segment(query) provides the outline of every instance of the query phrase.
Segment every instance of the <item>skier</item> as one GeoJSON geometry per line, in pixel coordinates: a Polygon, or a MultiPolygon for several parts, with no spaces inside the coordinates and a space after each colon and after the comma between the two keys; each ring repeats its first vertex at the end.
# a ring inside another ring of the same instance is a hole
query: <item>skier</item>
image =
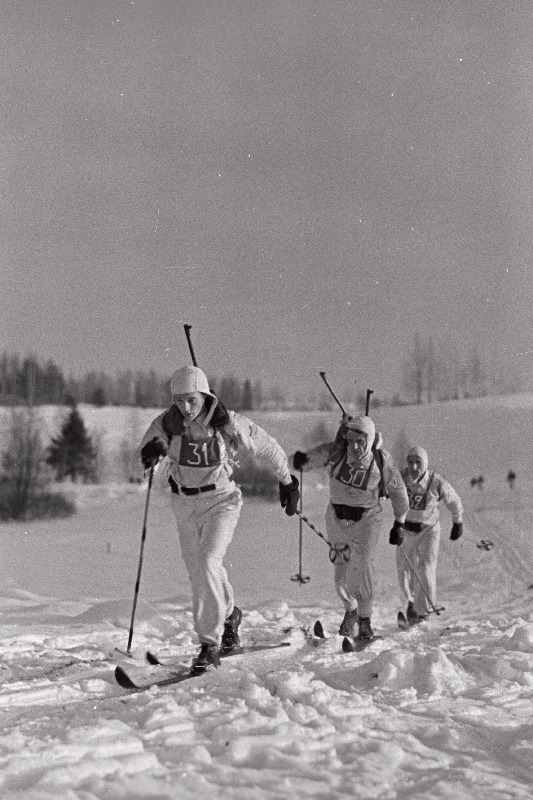
{"type": "Polygon", "coordinates": [[[292,516],[296,511],[299,498],[298,480],[290,474],[286,455],[277,441],[249,419],[226,408],[210,390],[206,374],[196,366],[185,366],[175,371],[170,382],[172,405],[152,422],[141,441],[140,454],[145,469],[151,468],[163,457],[168,457],[165,466],[171,491],[172,508],[176,518],[182,555],[192,587],[194,626],[200,641],[200,652],[191,665],[194,672],[202,672],[210,665],[219,666],[220,656],[237,648],[240,643],[238,631],[242,616],[240,609],[234,604],[234,593],[222,562],[237,525],[242,505],[242,493],[231,477],[235,456],[240,446],[250,452],[278,479],[280,502],[287,515],[292,516]]]}
{"type": "Polygon", "coordinates": [[[451,541],[459,539],[463,532],[462,518],[463,510],[461,499],[450,483],[437,473],[428,469],[428,453],[423,447],[414,446],[408,452],[406,461],[407,466],[402,472],[409,498],[409,509],[405,523],[405,536],[403,547],[398,549],[396,553],[397,570],[401,593],[408,601],[406,617],[408,624],[413,625],[426,619],[430,611],[429,597],[434,605],[436,601],[436,575],[440,536],[440,517],[438,505],[441,500],[452,515],[451,541]],[[415,569],[422,586],[414,574],[415,569]]]}
{"type": "Polygon", "coordinates": [[[381,497],[390,496],[395,519],[389,540],[391,544],[401,544],[403,525],[408,508],[408,496],[399,470],[388,452],[380,449],[381,435],[376,433],[374,422],[367,415],[344,419],[334,441],[322,444],[307,452],[297,451],[293,457],[293,469],[306,471],[326,466],[330,475],[330,500],[326,513],[326,530],[331,543],[330,558],[333,562],[335,587],[344,605],[345,613],[339,629],[340,635],[353,636],[355,622],[359,623],[357,640],[371,640],[374,636],[371,624],[373,605],[373,559],[383,522],[381,497]]]}

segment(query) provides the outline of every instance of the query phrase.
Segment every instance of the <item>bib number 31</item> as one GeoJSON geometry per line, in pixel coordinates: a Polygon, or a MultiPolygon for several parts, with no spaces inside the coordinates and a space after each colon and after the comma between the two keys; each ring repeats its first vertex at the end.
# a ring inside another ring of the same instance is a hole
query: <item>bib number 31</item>
{"type": "Polygon", "coordinates": [[[182,440],[179,463],[183,466],[204,468],[214,466],[220,463],[220,453],[218,443],[215,437],[201,441],[182,440]]]}

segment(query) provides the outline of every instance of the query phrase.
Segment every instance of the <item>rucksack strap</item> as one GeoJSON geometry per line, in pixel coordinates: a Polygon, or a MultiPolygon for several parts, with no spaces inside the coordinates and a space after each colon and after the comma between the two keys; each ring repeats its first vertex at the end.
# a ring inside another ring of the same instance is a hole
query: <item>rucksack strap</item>
{"type": "Polygon", "coordinates": [[[384,476],[384,457],[383,452],[379,449],[372,450],[380,473],[379,492],[379,496],[382,497],[388,498],[389,496],[386,488],[384,476]]]}

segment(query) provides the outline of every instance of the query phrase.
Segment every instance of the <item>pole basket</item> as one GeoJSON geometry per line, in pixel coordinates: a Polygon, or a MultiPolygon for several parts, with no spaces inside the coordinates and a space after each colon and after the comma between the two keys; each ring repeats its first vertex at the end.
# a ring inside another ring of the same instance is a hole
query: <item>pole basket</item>
{"type": "Polygon", "coordinates": [[[291,577],[291,581],[295,582],[299,582],[301,584],[305,584],[310,582],[310,576],[304,576],[300,574],[296,574],[291,577]]]}

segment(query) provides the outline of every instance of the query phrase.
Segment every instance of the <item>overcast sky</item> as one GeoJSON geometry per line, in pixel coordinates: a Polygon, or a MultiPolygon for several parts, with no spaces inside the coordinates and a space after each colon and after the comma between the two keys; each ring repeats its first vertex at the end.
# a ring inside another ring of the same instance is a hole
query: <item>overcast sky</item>
{"type": "Polygon", "coordinates": [[[531,231],[532,227],[532,87],[533,3],[529,0],[362,0],[0,0],[1,271],[0,330],[3,351],[54,359],[66,372],[152,367],[164,375],[190,360],[182,325],[190,323],[198,362],[211,374],[233,373],[283,385],[323,388],[317,372],[323,369],[340,392],[354,382],[383,395],[394,391],[415,332],[467,352],[475,345],[490,359],[503,360],[522,371],[527,389],[533,387],[531,231]]]}

